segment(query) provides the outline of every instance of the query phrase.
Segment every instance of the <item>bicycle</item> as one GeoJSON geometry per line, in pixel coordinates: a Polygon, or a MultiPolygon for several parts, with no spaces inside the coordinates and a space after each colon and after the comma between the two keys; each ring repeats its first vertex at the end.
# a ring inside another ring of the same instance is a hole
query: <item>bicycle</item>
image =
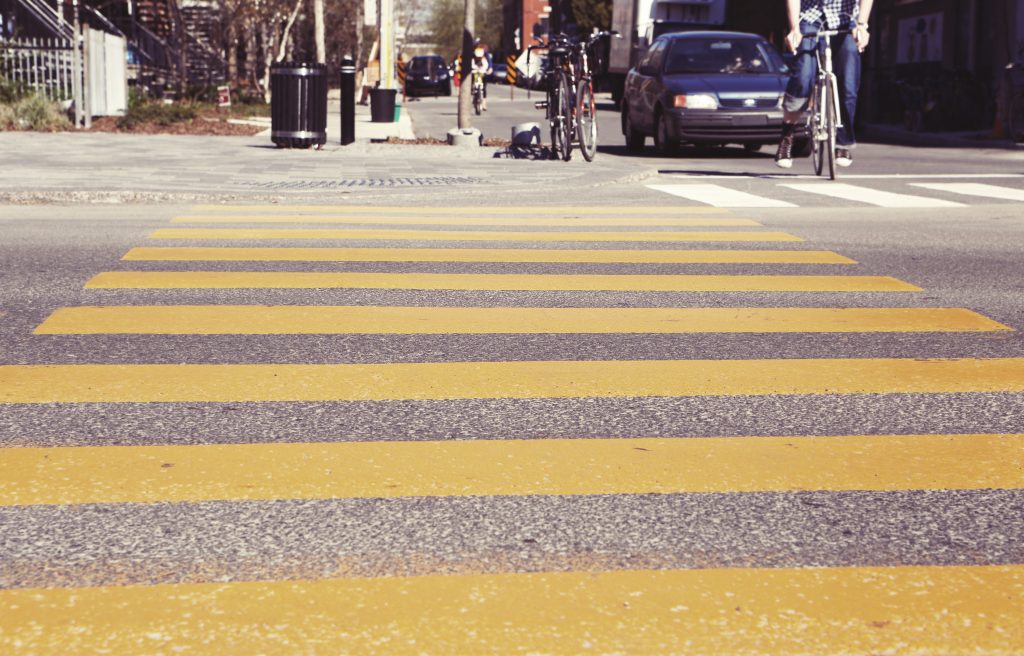
{"type": "Polygon", "coordinates": [[[573,100],[570,82],[572,78],[570,56],[573,49],[568,37],[563,34],[556,34],[549,37],[548,43],[528,47],[527,60],[534,49],[547,49],[547,58],[543,74],[543,79],[546,90],[546,100],[534,104],[539,109],[545,109],[551,132],[551,143],[553,153],[564,161],[571,160],[573,117],[573,100]]]}
{"type": "Polygon", "coordinates": [[[815,52],[818,64],[817,77],[812,95],[809,123],[812,143],[812,157],[815,175],[822,176],[827,158],[830,179],[835,180],[837,176],[836,157],[836,142],[838,129],[842,127],[839,98],[838,81],[833,69],[831,38],[852,33],[850,29],[843,30],[822,30],[805,36],[815,38],[815,52]]]}
{"type": "Polygon", "coordinates": [[[589,58],[589,52],[598,41],[605,37],[621,37],[617,31],[600,31],[592,34],[585,44],[581,44],[575,47],[574,52],[576,79],[574,121],[581,153],[587,162],[593,161],[597,148],[598,127],[596,115],[596,106],[593,88],[593,77],[590,69],[589,58]]]}

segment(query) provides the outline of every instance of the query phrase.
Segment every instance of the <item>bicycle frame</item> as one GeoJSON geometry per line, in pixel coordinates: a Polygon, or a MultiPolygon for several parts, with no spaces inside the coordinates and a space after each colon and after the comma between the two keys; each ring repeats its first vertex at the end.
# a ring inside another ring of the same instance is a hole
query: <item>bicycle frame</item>
{"type": "Polygon", "coordinates": [[[815,173],[820,176],[824,169],[824,164],[827,160],[830,179],[835,180],[837,176],[836,161],[836,138],[838,130],[843,127],[837,78],[833,69],[832,37],[849,33],[849,30],[822,30],[806,36],[813,37],[817,67],[817,74],[813,92],[811,112],[809,117],[812,143],[812,155],[815,173]]]}
{"type": "MultiPolygon", "coordinates": [[[[816,36],[815,52],[818,64],[818,69],[815,98],[824,100],[825,90],[829,88],[828,82],[831,82],[831,88],[833,92],[833,100],[836,111],[836,128],[843,128],[839,102],[838,81],[833,69],[833,55],[831,45],[831,38],[849,32],[845,31],[828,30],[830,31],[819,31],[816,36]]],[[[822,111],[819,106],[816,111],[822,111]]]]}

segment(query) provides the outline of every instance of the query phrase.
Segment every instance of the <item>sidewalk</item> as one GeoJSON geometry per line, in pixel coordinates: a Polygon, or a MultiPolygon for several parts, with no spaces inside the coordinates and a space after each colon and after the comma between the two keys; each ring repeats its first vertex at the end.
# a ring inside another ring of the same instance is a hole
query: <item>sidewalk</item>
{"type": "Polygon", "coordinates": [[[329,103],[327,142],[322,149],[278,149],[271,141],[269,128],[252,137],[224,137],[73,132],[50,133],[0,132],[0,203],[99,202],[167,202],[267,201],[300,197],[306,202],[336,202],[357,193],[365,201],[377,196],[386,199],[429,192],[451,199],[482,194],[498,203],[547,194],[571,184],[584,188],[614,183],[650,167],[608,158],[589,164],[578,158],[571,162],[496,159],[497,147],[459,148],[442,145],[389,144],[379,142],[390,137],[413,139],[412,121],[404,106],[396,123],[371,123],[367,106],[357,106],[356,143],[340,146],[340,106],[335,98],[329,103]]]}
{"type": "Polygon", "coordinates": [[[985,148],[1011,150],[1024,150],[1024,144],[1013,143],[1005,139],[993,138],[990,131],[932,132],[912,132],[900,125],[888,124],[866,124],[858,130],[858,140],[866,142],[916,147],[945,148],[985,148]]]}

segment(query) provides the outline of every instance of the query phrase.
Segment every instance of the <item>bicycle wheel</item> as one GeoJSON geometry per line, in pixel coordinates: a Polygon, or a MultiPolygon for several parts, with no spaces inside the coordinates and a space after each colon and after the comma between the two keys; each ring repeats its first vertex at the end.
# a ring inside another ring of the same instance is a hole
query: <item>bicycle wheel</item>
{"type": "Polygon", "coordinates": [[[482,107],[482,94],[478,91],[474,90],[473,97],[473,103],[474,111],[476,115],[480,115],[482,107]]]}
{"type": "Polygon", "coordinates": [[[824,100],[826,89],[825,85],[819,82],[815,87],[812,112],[810,123],[812,146],[812,158],[815,175],[823,175],[826,142],[824,100]]]}
{"type": "Polygon", "coordinates": [[[827,98],[825,115],[826,115],[827,136],[826,141],[829,172],[829,176],[831,180],[837,179],[836,152],[836,148],[838,117],[838,109],[836,105],[836,101],[835,78],[830,78],[826,93],[827,98]]]}
{"type": "Polygon", "coordinates": [[[556,111],[556,124],[558,133],[558,142],[555,148],[557,154],[564,161],[570,161],[572,153],[573,108],[571,95],[567,73],[560,70],[556,82],[559,88],[558,97],[558,103],[556,111]]]}
{"type": "Polygon", "coordinates": [[[550,132],[550,139],[552,154],[552,158],[556,158],[560,156],[561,148],[561,135],[560,124],[558,118],[558,109],[560,106],[560,88],[557,77],[552,77],[549,83],[549,87],[547,93],[547,117],[549,122],[550,132]]]}
{"type": "Polygon", "coordinates": [[[593,161],[596,154],[598,129],[596,115],[596,106],[590,79],[584,78],[579,83],[576,93],[576,122],[581,153],[587,162],[593,161]]]}

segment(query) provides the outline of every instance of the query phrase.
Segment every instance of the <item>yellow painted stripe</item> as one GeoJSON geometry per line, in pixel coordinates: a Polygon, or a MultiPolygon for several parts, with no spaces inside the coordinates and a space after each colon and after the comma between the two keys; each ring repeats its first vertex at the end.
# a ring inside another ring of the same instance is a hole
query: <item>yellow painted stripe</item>
{"type": "Polygon", "coordinates": [[[219,223],[229,224],[264,223],[306,224],[355,224],[378,223],[401,225],[515,226],[524,227],[639,227],[665,226],[686,227],[755,227],[763,225],[751,219],[718,217],[696,218],[665,217],[653,218],[630,217],[614,218],[554,218],[519,217],[499,218],[474,215],[464,217],[394,216],[361,217],[348,215],[324,215],[262,214],[238,215],[206,214],[174,217],[170,222],[178,224],[219,223]]]}
{"type": "Polygon", "coordinates": [[[337,654],[416,653],[439,654],[741,654],[781,656],[807,654],[1024,654],[1024,565],[1001,566],[730,569],[547,573],[151,585],[72,589],[0,589],[0,652],[50,655],[93,653],[131,654],[184,652],[212,654],[337,654]]]}
{"type": "Polygon", "coordinates": [[[967,309],[905,308],[532,308],[348,306],[182,306],[146,306],[69,307],[56,310],[35,330],[36,334],[388,334],[677,333],[892,332],[975,332],[1011,329],[967,309]]]}
{"type": "Polygon", "coordinates": [[[236,365],[193,364],[101,365],[0,365],[0,403],[357,401],[364,400],[435,400],[489,398],[554,398],[923,393],[1024,392],[1024,358],[932,360],[914,359],[826,359],[631,361],[553,361],[290,365],[268,364],[236,365]]]}
{"type": "Polygon", "coordinates": [[[574,291],[723,292],[918,292],[920,288],[894,278],[879,276],[820,276],[670,275],[449,274],[401,273],[267,272],[220,272],[186,271],[180,272],[119,271],[98,273],[84,287],[91,289],[199,289],[256,288],[325,289],[329,288],[449,290],[536,291],[562,290],[574,291]]]}
{"type": "Polygon", "coordinates": [[[774,437],[504,440],[488,441],[330,443],[120,447],[8,448],[0,462],[0,502],[1,506],[112,503],[192,502],[198,501],[446,496],[649,494],[827,490],[1018,489],[1024,486],[1024,434],[809,437],[774,437]]]}
{"type": "Polygon", "coordinates": [[[616,215],[629,216],[715,214],[728,213],[727,209],[704,206],[665,206],[649,207],[636,205],[628,206],[565,206],[535,205],[512,207],[452,206],[438,207],[417,206],[413,207],[391,206],[288,205],[284,204],[248,205],[226,205],[196,205],[191,209],[196,212],[261,212],[282,213],[287,212],[341,214],[365,214],[369,215],[388,214],[472,216],[487,215],[516,216],[530,217],[538,215],[572,217],[588,217],[594,215],[616,215]]]}
{"type": "Polygon", "coordinates": [[[509,241],[532,242],[800,242],[801,238],[783,232],[717,231],[657,231],[653,232],[631,231],[602,232],[572,231],[531,232],[525,231],[474,231],[391,229],[300,229],[194,228],[167,228],[154,231],[149,237],[157,239],[202,240],[403,240],[426,241],[509,241]]]}
{"type": "Polygon", "coordinates": [[[773,250],[610,250],[424,248],[301,248],[175,247],[142,247],[131,249],[122,259],[133,261],[317,261],[340,262],[351,261],[368,262],[507,262],[694,264],[857,264],[853,260],[830,251],[773,250]]]}

